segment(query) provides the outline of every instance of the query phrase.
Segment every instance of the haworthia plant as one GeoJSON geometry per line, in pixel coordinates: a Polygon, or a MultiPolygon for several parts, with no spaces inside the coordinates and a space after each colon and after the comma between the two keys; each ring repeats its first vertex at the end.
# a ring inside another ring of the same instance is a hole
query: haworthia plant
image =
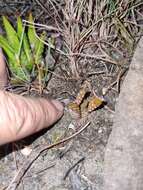
{"type": "MultiPolygon", "coordinates": [[[[26,25],[22,23],[22,21],[20,17],[17,18],[17,28],[16,30],[5,16],[2,17],[5,31],[5,36],[1,35],[0,36],[0,47],[3,49],[8,61],[8,65],[12,75],[12,78],[16,80],[21,82],[24,81],[30,81],[31,77],[31,72],[35,71],[34,75],[40,74],[38,73],[38,68],[39,68],[42,61],[42,58],[44,49],[44,45],[43,41],[45,40],[45,33],[43,32],[40,37],[37,37],[36,31],[34,25],[35,24],[28,25],[30,26],[24,26],[26,25]],[[26,29],[25,31],[26,27],[28,27],[27,30],[26,29]],[[34,69],[37,68],[37,71],[34,69]]],[[[31,13],[28,20],[31,23],[33,23],[33,18],[31,13]]]]}

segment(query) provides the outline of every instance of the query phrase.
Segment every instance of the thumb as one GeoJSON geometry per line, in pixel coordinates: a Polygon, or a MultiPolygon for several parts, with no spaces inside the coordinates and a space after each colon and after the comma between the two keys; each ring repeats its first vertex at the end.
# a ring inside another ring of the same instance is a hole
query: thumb
{"type": "Polygon", "coordinates": [[[7,85],[8,78],[7,77],[6,65],[4,59],[4,58],[1,48],[0,49],[0,89],[1,89],[5,88],[3,87],[7,85]]]}
{"type": "Polygon", "coordinates": [[[37,132],[38,131],[51,125],[59,119],[63,114],[63,107],[61,103],[55,100],[47,100],[43,98],[29,98],[23,97],[19,95],[15,95],[8,92],[0,91],[0,140],[0,144],[4,144],[8,142],[15,141],[37,132]]]}

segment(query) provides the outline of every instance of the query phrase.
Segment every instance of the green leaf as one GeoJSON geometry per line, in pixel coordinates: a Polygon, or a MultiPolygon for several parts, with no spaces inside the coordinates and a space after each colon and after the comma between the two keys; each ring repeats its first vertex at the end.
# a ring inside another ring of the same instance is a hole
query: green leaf
{"type": "Polygon", "coordinates": [[[14,51],[8,43],[8,42],[4,37],[0,35],[0,46],[4,51],[9,59],[10,62],[12,62],[10,63],[14,65],[15,63],[15,52],[14,51]]]}
{"type": "Polygon", "coordinates": [[[24,34],[23,41],[23,45],[24,51],[26,55],[27,60],[27,64],[25,61],[26,64],[25,65],[28,70],[31,71],[33,66],[34,62],[32,54],[29,43],[28,38],[27,40],[27,36],[28,35],[24,34]]]}
{"type": "Polygon", "coordinates": [[[28,75],[24,72],[23,67],[22,69],[19,65],[19,67],[10,67],[10,70],[14,78],[15,78],[24,82],[25,81],[29,80],[29,75],[28,75]]]}
{"type": "Polygon", "coordinates": [[[23,47],[22,51],[24,50],[24,52],[22,52],[20,57],[21,57],[21,64],[25,66],[29,71],[31,71],[33,66],[32,57],[32,55],[29,42],[25,31],[25,25],[24,27],[22,21],[20,17],[18,17],[17,20],[17,33],[19,38],[22,43],[22,47],[23,47]]]}
{"type": "Polygon", "coordinates": [[[23,69],[20,64],[21,64],[21,61],[19,57],[17,57],[17,55],[8,43],[8,41],[2,36],[0,36],[0,47],[2,47],[4,51],[8,58],[8,62],[10,70],[13,76],[14,75],[15,77],[22,78],[20,79],[24,80],[26,79],[26,75],[24,71],[23,70],[23,69]]]}
{"type": "Polygon", "coordinates": [[[41,35],[40,39],[42,40],[40,40],[38,39],[35,45],[35,56],[34,54],[35,59],[35,63],[38,64],[39,64],[40,60],[42,59],[42,55],[44,50],[44,45],[43,41],[45,40],[46,34],[44,31],[41,35]]]}
{"type": "Polygon", "coordinates": [[[33,18],[31,13],[29,16],[29,20],[28,20],[31,24],[32,25],[28,26],[28,37],[32,50],[35,48],[35,45],[37,41],[36,32],[34,25],[34,23],[33,18]]]}
{"type": "Polygon", "coordinates": [[[12,45],[10,46],[14,49],[15,53],[18,53],[20,45],[20,41],[19,40],[16,32],[10,23],[5,16],[1,17],[3,18],[3,22],[4,26],[6,32],[9,45],[12,45]]]}
{"type": "MultiPolygon", "coordinates": [[[[28,28],[28,37],[32,51],[35,62],[35,64],[39,64],[40,60],[41,60],[43,51],[44,49],[44,45],[42,41],[46,40],[45,39],[45,32],[43,32],[40,38],[41,38],[41,40],[37,38],[36,33],[35,27],[34,24],[31,24],[28,28]]],[[[32,14],[30,14],[29,17],[29,21],[30,23],[34,23],[33,20],[32,14]]]]}
{"type": "Polygon", "coordinates": [[[20,40],[24,29],[22,21],[20,17],[18,15],[17,20],[17,34],[19,38],[20,40]]]}

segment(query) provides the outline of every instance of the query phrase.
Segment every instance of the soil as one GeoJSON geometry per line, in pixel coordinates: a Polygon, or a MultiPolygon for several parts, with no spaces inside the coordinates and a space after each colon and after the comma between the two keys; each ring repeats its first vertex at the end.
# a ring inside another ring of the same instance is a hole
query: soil
{"type": "MultiPolygon", "coordinates": [[[[23,185],[26,190],[37,189],[46,189],[50,190],[61,189],[61,190],[68,189],[68,190],[73,189],[77,190],[80,189],[88,189],[101,190],[102,185],[103,181],[103,164],[105,148],[107,143],[108,137],[111,131],[114,113],[106,106],[94,111],[87,116],[86,121],[82,122],[82,127],[90,120],[90,125],[80,134],[76,136],[73,140],[64,144],[58,146],[41,154],[39,158],[35,161],[26,174],[23,179],[21,184],[19,185],[18,189],[23,189],[23,185]],[[65,179],[63,179],[73,165],[81,159],[84,159],[72,169],[65,179]]],[[[64,115],[60,121],[59,121],[53,126],[50,129],[23,140],[16,144],[11,145],[7,145],[1,149],[1,153],[0,168],[1,172],[0,179],[1,189],[7,186],[16,174],[16,173],[26,158],[26,156],[22,155],[20,149],[28,144],[28,146],[34,150],[37,146],[41,146],[47,144],[51,144],[58,141],[63,138],[69,136],[74,133],[78,130],[75,119],[73,119],[68,109],[65,107],[64,115]],[[11,147],[12,149],[9,154],[7,152],[11,147]]],[[[62,90],[65,91],[64,87],[68,93],[74,95],[73,88],[71,88],[72,84],[74,86],[76,82],[67,82],[68,85],[66,85],[58,79],[53,77],[49,83],[49,87],[50,91],[54,92],[56,98],[61,97],[62,90]]],[[[67,100],[66,96],[62,95],[62,100],[67,100]]]]}
{"type": "MultiPolygon", "coordinates": [[[[0,147],[0,190],[7,188],[22,165],[28,159],[27,156],[23,155],[21,151],[23,147],[28,146],[36,155],[37,147],[40,147],[57,142],[69,136],[77,131],[85,125],[89,120],[90,124],[86,129],[71,140],[54,147],[41,153],[39,156],[28,169],[20,181],[20,183],[16,189],[20,190],[24,189],[29,190],[33,189],[36,190],[42,189],[43,190],[102,190],[103,186],[103,171],[104,155],[108,139],[112,129],[115,107],[116,102],[119,94],[118,85],[114,85],[109,89],[107,94],[104,97],[106,103],[101,107],[88,114],[85,121],[83,120],[78,127],[76,119],[72,117],[67,107],[65,105],[64,115],[59,121],[50,128],[32,136],[15,143],[10,144],[0,147]]],[[[96,60],[92,59],[89,60],[85,58],[80,59],[78,67],[79,77],[72,76],[68,61],[60,58],[59,57],[54,68],[54,74],[50,75],[47,87],[42,95],[47,98],[55,98],[64,103],[73,101],[80,89],[82,83],[87,79],[90,83],[92,88],[99,97],[103,96],[103,89],[107,88],[119,77],[120,69],[117,65],[106,63],[106,64],[96,60]]],[[[39,4],[40,1],[14,1],[12,2],[8,1],[0,1],[3,6],[1,13],[9,16],[13,21],[16,15],[12,12],[21,13],[23,17],[31,10],[36,17],[37,18],[43,18],[39,21],[42,23],[47,23],[48,17],[39,4]]],[[[122,84],[130,63],[130,58],[127,58],[126,67],[121,69],[124,75],[120,78],[120,84],[122,84]]],[[[17,87],[16,90],[11,89],[15,93],[23,93],[17,87]]],[[[26,90],[23,94],[34,96],[33,91],[30,95],[26,90]]],[[[95,47],[92,49],[87,49],[92,55],[95,47]]],[[[51,58],[50,63],[53,67],[53,58],[51,58]]],[[[123,54],[129,55],[125,49],[123,54]]],[[[134,40],[137,41],[138,37],[134,40]]],[[[54,61],[56,55],[54,55],[54,61]]]]}

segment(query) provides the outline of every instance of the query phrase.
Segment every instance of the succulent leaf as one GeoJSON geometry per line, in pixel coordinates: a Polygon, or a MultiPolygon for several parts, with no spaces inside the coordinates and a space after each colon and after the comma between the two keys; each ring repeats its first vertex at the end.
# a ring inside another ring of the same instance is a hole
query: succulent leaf
{"type": "Polygon", "coordinates": [[[9,43],[16,53],[18,53],[20,45],[20,40],[19,42],[18,36],[15,30],[8,20],[4,15],[3,18],[3,22],[7,37],[9,43]]]}

